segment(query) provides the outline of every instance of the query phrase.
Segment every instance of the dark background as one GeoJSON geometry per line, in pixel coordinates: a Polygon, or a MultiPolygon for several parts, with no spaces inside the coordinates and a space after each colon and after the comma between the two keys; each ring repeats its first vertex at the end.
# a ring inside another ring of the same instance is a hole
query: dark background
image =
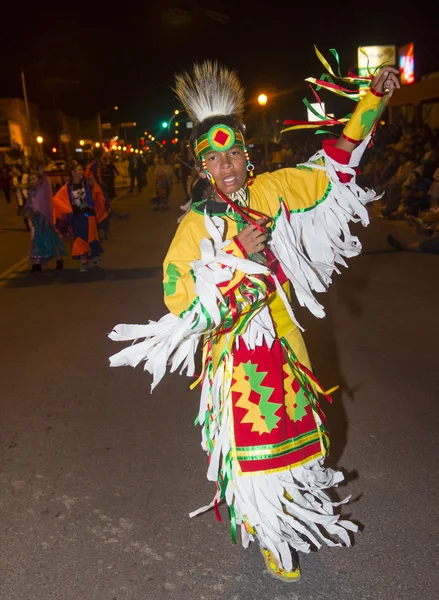
{"type": "MultiPolygon", "coordinates": [[[[322,69],[312,49],[315,43],[327,57],[329,48],[336,48],[340,54],[343,72],[355,64],[358,45],[394,44],[398,47],[414,40],[417,76],[439,69],[439,52],[437,42],[437,9],[429,9],[424,2],[408,3],[398,2],[349,4],[336,2],[304,3],[263,3],[259,9],[253,2],[186,2],[164,0],[160,2],[120,2],[116,8],[105,2],[58,4],[53,8],[46,4],[23,2],[3,10],[1,97],[22,97],[20,73],[22,68],[26,71],[29,100],[44,108],[58,108],[73,116],[90,119],[100,110],[104,121],[111,118],[110,107],[118,104],[120,120],[136,120],[141,128],[152,126],[168,116],[178,105],[170,89],[174,73],[189,66],[195,59],[216,58],[237,69],[251,99],[260,91],[276,92],[295,89],[309,75],[320,76],[322,69]],[[212,10],[229,18],[224,25],[204,13],[203,9],[212,10]],[[169,9],[185,9],[182,23],[169,9]]],[[[285,94],[279,118],[294,118],[297,108],[294,94],[285,94]]],[[[302,98],[303,88],[295,94],[302,98]]]]}

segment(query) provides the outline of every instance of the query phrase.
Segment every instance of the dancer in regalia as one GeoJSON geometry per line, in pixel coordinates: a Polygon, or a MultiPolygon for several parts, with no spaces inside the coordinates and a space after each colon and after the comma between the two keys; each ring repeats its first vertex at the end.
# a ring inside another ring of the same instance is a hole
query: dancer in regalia
{"type": "MultiPolygon", "coordinates": [[[[154,388],[170,366],[194,376],[194,357],[198,344],[202,343],[201,403],[197,420],[202,429],[202,444],[209,457],[207,477],[217,485],[213,502],[191,516],[225,501],[229,507],[234,540],[239,525],[243,545],[257,541],[270,574],[288,583],[300,579],[298,554],[323,545],[351,545],[350,534],[358,529],[353,523],[342,519],[327,491],[341,482],[344,475],[325,466],[329,440],[319,395],[329,398],[313,373],[301,330],[290,304],[291,296],[321,319],[325,312],[313,293],[325,291],[338,267],[361,252],[360,241],[349,232],[350,221],[368,222],[367,203],[375,199],[374,191],[361,189],[355,182],[356,168],[389,96],[399,87],[396,69],[385,68],[371,82],[338,140],[324,140],[322,149],[305,164],[255,177],[245,142],[243,120],[244,93],[236,74],[215,63],[206,62],[176,77],[175,91],[194,124],[191,141],[198,172],[211,183],[211,196],[195,203],[181,221],[164,262],[164,297],[170,313],[158,321],[142,325],[118,325],[109,336],[116,341],[132,340],[137,342],[110,358],[112,366],[136,365],[145,360],[145,369],[152,374],[154,388]]],[[[322,117],[330,126],[336,121],[322,117]]],[[[332,84],[339,92],[346,88],[332,84]]]]}

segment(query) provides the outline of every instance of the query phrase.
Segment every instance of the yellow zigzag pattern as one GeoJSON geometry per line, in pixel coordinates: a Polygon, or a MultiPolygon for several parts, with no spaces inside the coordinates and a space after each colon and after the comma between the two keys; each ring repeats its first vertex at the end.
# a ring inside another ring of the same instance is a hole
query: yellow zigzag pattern
{"type": "Polygon", "coordinates": [[[243,367],[241,366],[234,367],[233,378],[236,380],[232,387],[232,392],[236,392],[242,394],[236,405],[238,407],[247,410],[247,412],[240,423],[247,423],[252,425],[252,433],[257,432],[260,436],[264,433],[269,433],[268,428],[263,418],[260,410],[258,406],[249,400],[250,394],[252,390],[249,381],[245,378],[246,376],[243,367]]]}
{"type": "Polygon", "coordinates": [[[286,375],[284,382],[285,397],[284,398],[286,409],[288,415],[292,421],[301,420],[305,416],[306,412],[303,406],[299,408],[297,401],[297,397],[293,390],[292,385],[295,379],[287,363],[284,363],[283,370],[286,375]]]}

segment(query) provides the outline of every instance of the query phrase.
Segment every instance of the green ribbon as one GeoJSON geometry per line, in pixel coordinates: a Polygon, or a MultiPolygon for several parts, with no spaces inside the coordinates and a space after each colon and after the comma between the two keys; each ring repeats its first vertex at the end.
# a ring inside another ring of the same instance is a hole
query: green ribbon
{"type": "MultiPolygon", "coordinates": [[[[332,84],[334,84],[334,81],[330,74],[324,73],[323,73],[320,78],[321,81],[327,81],[332,84]]],[[[320,91],[322,88],[322,86],[320,85],[316,85],[316,91],[320,91]]]]}
{"type": "Polygon", "coordinates": [[[339,78],[342,79],[342,77],[340,67],[340,61],[338,53],[336,49],[329,49],[330,53],[335,57],[337,64],[337,69],[339,78]]]}
{"type": "Polygon", "coordinates": [[[303,100],[304,105],[316,116],[321,120],[325,120],[326,118],[326,116],[321,114],[318,112],[312,107],[310,102],[305,98],[303,100]]]}
{"type": "MultiPolygon", "coordinates": [[[[229,507],[230,514],[231,528],[231,536],[233,543],[237,544],[237,531],[236,516],[236,512],[232,504],[229,507]]],[[[226,468],[227,484],[232,481],[231,451],[229,451],[225,460],[226,468]]],[[[225,490],[224,493],[225,495],[225,490]]]]}
{"type": "Polygon", "coordinates": [[[231,535],[232,541],[235,545],[237,542],[237,530],[236,517],[236,513],[234,508],[232,504],[229,506],[231,525],[231,535]]]}
{"type": "Polygon", "coordinates": [[[311,404],[315,407],[315,403],[317,399],[311,385],[308,381],[306,374],[302,373],[297,367],[295,363],[298,362],[298,359],[294,352],[286,340],[282,337],[281,342],[284,348],[287,360],[297,380],[303,391],[306,395],[311,404]],[[308,382],[309,387],[306,386],[308,382]]]}
{"type": "Polygon", "coordinates": [[[340,137],[338,135],[332,132],[327,130],[320,129],[316,131],[315,130],[315,135],[322,134],[331,135],[336,137],[340,137]]]}
{"type": "Polygon", "coordinates": [[[214,447],[211,437],[210,432],[210,417],[212,414],[212,409],[207,409],[205,415],[205,423],[204,421],[206,435],[206,439],[208,447],[209,452],[210,456],[213,453],[214,447]]]}

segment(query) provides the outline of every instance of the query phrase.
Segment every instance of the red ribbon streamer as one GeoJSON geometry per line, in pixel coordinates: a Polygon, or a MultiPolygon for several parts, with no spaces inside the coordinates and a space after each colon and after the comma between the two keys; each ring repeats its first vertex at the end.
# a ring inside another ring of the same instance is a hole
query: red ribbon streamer
{"type": "Polygon", "coordinates": [[[245,220],[258,229],[261,233],[266,233],[265,228],[252,219],[248,214],[252,214],[256,216],[260,219],[266,220],[266,216],[258,211],[246,207],[245,211],[235,203],[226,196],[218,187],[215,182],[214,186],[216,193],[245,220]]]}

